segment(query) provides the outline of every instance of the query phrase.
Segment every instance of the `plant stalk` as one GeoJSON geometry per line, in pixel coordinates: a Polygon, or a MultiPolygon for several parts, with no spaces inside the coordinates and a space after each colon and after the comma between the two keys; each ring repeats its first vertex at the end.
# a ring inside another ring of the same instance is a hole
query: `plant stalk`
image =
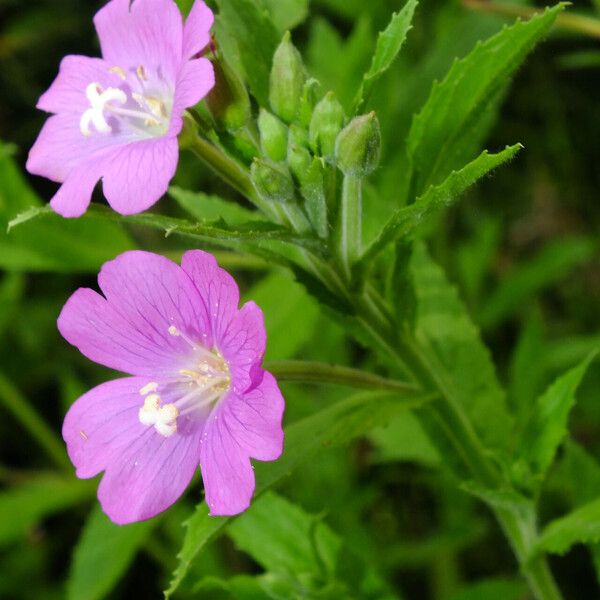
{"type": "Polygon", "coordinates": [[[336,246],[339,258],[346,280],[351,281],[352,268],[361,256],[362,250],[362,179],[349,175],[345,175],[343,182],[341,202],[338,214],[338,219],[336,235],[336,246]]]}

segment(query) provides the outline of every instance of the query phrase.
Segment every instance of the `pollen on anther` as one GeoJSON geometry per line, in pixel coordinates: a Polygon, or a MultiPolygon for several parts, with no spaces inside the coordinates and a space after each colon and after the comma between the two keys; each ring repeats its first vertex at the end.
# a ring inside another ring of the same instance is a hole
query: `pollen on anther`
{"type": "Polygon", "coordinates": [[[147,80],[147,78],[145,70],[143,66],[144,65],[139,65],[136,70],[136,72],[140,80],[145,81],[147,80]]]}
{"type": "Polygon", "coordinates": [[[180,334],[179,330],[173,325],[168,328],[168,331],[171,336],[178,337],[180,336],[180,334]]]}
{"type": "Polygon", "coordinates": [[[123,68],[122,68],[118,66],[114,66],[109,69],[109,73],[113,73],[117,75],[124,81],[126,80],[126,74],[123,68]]]}

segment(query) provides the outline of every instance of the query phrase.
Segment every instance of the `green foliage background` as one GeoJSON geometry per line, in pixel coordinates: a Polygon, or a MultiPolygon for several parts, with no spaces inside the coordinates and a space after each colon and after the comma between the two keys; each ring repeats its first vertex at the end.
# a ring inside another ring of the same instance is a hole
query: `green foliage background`
{"type": "MultiPolygon", "coordinates": [[[[288,273],[246,253],[216,249],[210,238],[224,234],[214,222],[222,216],[229,225],[248,220],[247,204],[185,152],[171,194],[153,210],[165,219],[112,222],[101,209],[75,223],[47,215],[5,232],[9,221],[33,206],[43,206],[55,186],[24,174],[25,157],[45,117],[33,107],[50,82],[64,53],[98,54],[91,18],[101,3],[72,0],[0,0],[0,377],[0,598],[155,598],[168,586],[176,569],[182,581],[173,597],[217,599],[342,598],[467,600],[528,598],[512,552],[489,511],[476,497],[495,505],[522,501],[457,483],[411,409],[384,393],[367,393],[334,386],[285,384],[287,451],[280,464],[256,467],[261,485],[271,487],[245,515],[228,523],[195,512],[186,534],[182,526],[202,497],[198,479],[170,511],[148,523],[117,529],[100,513],[95,500],[96,483],[76,480],[59,437],[62,419],[69,405],[85,390],[112,375],[82,358],[60,338],[54,323],[62,304],[78,286],[95,284],[95,274],[102,262],[131,247],[148,248],[176,259],[190,243],[215,251],[222,265],[235,274],[245,296],[263,307],[269,336],[267,359],[319,360],[381,372],[382,368],[288,273]],[[174,219],[201,220],[192,232],[174,219]]],[[[496,154],[517,141],[525,147],[505,165],[494,170],[447,210],[435,212],[418,233],[455,287],[489,348],[521,436],[514,478],[540,499],[541,526],[551,522],[538,541],[538,551],[552,553],[551,565],[567,599],[599,598],[600,548],[600,366],[580,366],[600,344],[600,266],[598,254],[600,168],[600,52],[597,39],[560,23],[527,60],[510,85],[488,86],[502,55],[517,48],[513,40],[493,52],[468,100],[453,97],[452,82],[439,85],[422,113],[434,82],[473,63],[453,63],[515,18],[472,9],[455,0],[421,0],[400,56],[377,83],[370,84],[378,65],[369,69],[378,34],[404,4],[401,0],[255,0],[272,17],[272,49],[289,28],[311,74],[350,111],[362,81],[382,125],[382,163],[365,188],[365,240],[374,241],[392,212],[415,196],[422,199],[398,220],[397,228],[412,228],[414,208],[447,204],[446,189],[432,189],[485,148],[496,154]],[[461,115],[484,87],[492,99],[474,121],[466,122],[461,115]],[[438,147],[435,128],[457,123],[447,147],[438,147]]],[[[418,330],[435,345],[445,336],[441,314],[458,315],[469,343],[479,343],[456,295],[421,249],[408,262],[398,250],[397,262],[414,271],[421,304],[432,309],[419,317],[418,330]]],[[[486,357],[461,356],[457,348],[445,346],[457,375],[472,368],[481,378],[470,382],[483,437],[495,447],[509,442],[503,431],[502,395],[486,357]]],[[[239,61],[256,98],[267,99],[268,68],[238,22],[239,61]]],[[[230,35],[247,0],[219,0],[220,28],[230,35]]],[[[576,0],[570,12],[585,14],[600,28],[598,3],[576,0]]],[[[399,299],[412,292],[400,276],[388,284],[399,299]]],[[[484,154],[473,180],[492,165],[484,154]]],[[[222,35],[223,52],[236,54],[222,35]]],[[[509,4],[527,10],[533,3],[509,4]]]]}

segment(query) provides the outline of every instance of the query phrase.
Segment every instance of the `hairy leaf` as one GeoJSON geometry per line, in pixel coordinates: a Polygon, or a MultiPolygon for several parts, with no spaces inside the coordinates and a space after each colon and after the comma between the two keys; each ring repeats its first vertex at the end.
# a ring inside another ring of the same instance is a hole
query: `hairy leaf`
{"type": "Polygon", "coordinates": [[[575,393],[593,357],[589,356],[586,360],[557,379],[537,401],[533,412],[521,439],[518,455],[519,459],[527,462],[534,479],[540,480],[546,473],[554,458],[557,448],[567,433],[568,417],[575,402],[575,393]]]}
{"type": "Polygon", "coordinates": [[[379,34],[371,65],[364,77],[355,101],[355,113],[359,112],[364,104],[368,99],[374,84],[391,66],[401,49],[411,28],[414,12],[418,4],[418,0],[408,0],[402,10],[393,14],[392,18],[386,29],[379,34]]]}
{"type": "Polygon", "coordinates": [[[550,523],[542,532],[535,546],[535,553],[547,552],[557,554],[565,554],[575,543],[593,543],[600,542],[600,498],[580,507],[571,513],[550,523]]]}
{"type": "Polygon", "coordinates": [[[408,153],[413,167],[413,188],[417,195],[431,184],[435,184],[444,179],[452,169],[456,168],[455,157],[461,155],[460,149],[463,144],[469,144],[474,134],[472,129],[480,120],[482,115],[500,93],[526,56],[548,31],[564,5],[559,5],[525,22],[517,22],[483,43],[479,43],[467,57],[454,63],[445,79],[440,83],[435,82],[428,99],[420,113],[414,117],[408,139],[408,153]]]}
{"type": "MultiPolygon", "coordinates": [[[[446,279],[444,273],[431,259],[422,245],[417,245],[413,254],[412,269],[417,299],[416,337],[423,353],[445,394],[466,416],[481,439],[488,448],[506,449],[512,426],[511,418],[506,408],[504,393],[498,382],[490,356],[455,289],[446,279]]],[[[430,440],[440,444],[445,437],[441,432],[437,435],[430,435],[430,440]]],[[[446,448],[440,448],[443,456],[451,457],[446,448]]],[[[429,428],[435,424],[430,421],[429,428]]]]}
{"type": "Polygon", "coordinates": [[[363,256],[359,264],[359,269],[365,269],[372,264],[373,260],[387,245],[400,238],[409,237],[429,218],[438,211],[448,206],[459,198],[462,193],[479,179],[495,168],[514,157],[521,148],[520,144],[508,147],[498,154],[489,154],[486,150],[476,159],[468,164],[458,171],[453,171],[441,184],[429,187],[425,193],[413,204],[399,209],[395,212],[386,224],[380,234],[372,243],[363,256]]]}

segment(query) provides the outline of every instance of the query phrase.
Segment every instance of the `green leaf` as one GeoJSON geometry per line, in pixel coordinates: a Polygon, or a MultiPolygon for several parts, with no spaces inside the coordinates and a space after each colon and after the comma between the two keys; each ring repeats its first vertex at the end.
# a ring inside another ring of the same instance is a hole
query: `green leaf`
{"type": "Polygon", "coordinates": [[[461,145],[470,144],[483,115],[498,96],[526,56],[548,31],[564,5],[558,5],[526,22],[520,21],[484,42],[478,44],[466,58],[455,62],[444,80],[440,83],[434,83],[429,98],[420,113],[414,117],[408,138],[408,153],[413,169],[413,187],[416,196],[429,186],[443,180],[456,165],[456,157],[462,154],[461,145]]]}
{"type": "Polygon", "coordinates": [[[230,63],[241,68],[253,94],[262,106],[268,106],[269,80],[273,55],[280,41],[280,35],[267,12],[252,0],[217,0],[219,11],[215,27],[217,38],[230,63]]]}
{"type": "Polygon", "coordinates": [[[317,517],[310,515],[286,499],[272,492],[267,492],[260,498],[242,515],[229,526],[228,534],[240,549],[246,552],[267,571],[287,574],[295,579],[309,573],[324,580],[333,577],[342,540],[317,517]]]}
{"type": "MultiPolygon", "coordinates": [[[[177,235],[193,238],[227,248],[251,251],[256,248],[267,248],[268,242],[282,242],[320,251],[323,243],[314,237],[297,235],[278,225],[268,222],[258,220],[236,225],[231,229],[224,221],[209,223],[196,223],[186,220],[147,212],[129,216],[124,216],[101,206],[92,206],[80,221],[104,219],[125,224],[140,225],[162,230],[166,237],[177,235]]],[[[40,219],[56,220],[57,216],[49,207],[38,208],[34,207],[16,216],[8,225],[11,230],[40,219]]]]}
{"type": "Polygon", "coordinates": [[[89,215],[84,219],[65,219],[54,213],[47,207],[36,209],[51,212],[44,222],[29,223],[16,231],[6,232],[9,221],[28,208],[41,206],[41,201],[29,186],[11,156],[10,147],[0,144],[0,268],[13,271],[94,272],[105,262],[121,252],[134,248],[132,242],[123,230],[115,224],[104,222],[89,215]]]}
{"type": "Polygon", "coordinates": [[[505,275],[501,284],[484,304],[480,312],[479,321],[483,329],[489,329],[496,326],[518,309],[529,305],[529,299],[544,288],[562,280],[577,266],[591,259],[597,252],[598,247],[595,241],[586,237],[581,236],[554,240],[545,245],[531,260],[523,262],[510,274],[505,275]]]}
{"type": "Polygon", "coordinates": [[[70,477],[62,477],[55,475],[43,474],[23,483],[4,490],[0,494],[0,547],[25,538],[27,531],[33,528],[45,518],[51,515],[64,510],[93,497],[95,486],[70,477]]]}
{"type": "Polygon", "coordinates": [[[262,0],[262,2],[268,10],[275,25],[281,33],[292,29],[302,23],[308,15],[308,0],[262,0]]]}
{"type": "Polygon", "coordinates": [[[357,267],[358,271],[364,271],[372,264],[375,257],[389,244],[398,239],[409,237],[433,215],[457,200],[464,191],[482,177],[495,168],[514,157],[521,147],[519,144],[507,147],[501,152],[496,154],[489,154],[486,150],[476,159],[468,164],[458,171],[453,171],[444,182],[436,186],[430,186],[427,190],[414,204],[398,209],[391,217],[379,235],[365,252],[357,267]]]}
{"type": "Polygon", "coordinates": [[[125,526],[118,526],[112,523],[102,511],[99,505],[96,505],[90,514],[75,550],[67,583],[67,600],[98,600],[105,597],[113,588],[124,574],[155,524],[157,519],[125,526]]]}
{"type": "Polygon", "coordinates": [[[600,498],[577,509],[571,513],[550,523],[542,532],[535,546],[534,554],[546,552],[556,554],[565,554],[575,543],[593,543],[600,542],[600,498]]]}
{"type": "MultiPolygon", "coordinates": [[[[255,465],[257,482],[256,489],[257,495],[268,489],[293,470],[299,464],[332,445],[342,445],[377,426],[387,422],[396,414],[419,404],[424,400],[417,396],[407,400],[384,393],[367,393],[354,396],[347,400],[337,403],[286,428],[285,452],[278,461],[271,463],[259,463],[255,465]]],[[[210,517],[206,503],[202,502],[190,519],[185,523],[186,529],[183,547],[178,556],[179,564],[174,573],[169,589],[165,593],[167,598],[172,597],[190,569],[191,564],[203,547],[223,529],[230,519],[210,517]]]]}
{"type": "Polygon", "coordinates": [[[527,462],[534,478],[538,480],[542,479],[553,461],[558,447],[567,433],[569,414],[575,402],[575,394],[580,383],[583,378],[594,355],[591,355],[579,365],[557,379],[537,401],[532,415],[527,425],[520,442],[520,449],[517,455],[519,459],[527,462]]]}
{"type": "Polygon", "coordinates": [[[200,222],[215,222],[221,219],[229,226],[241,225],[256,220],[260,220],[258,213],[248,209],[233,201],[228,201],[213,195],[209,195],[202,192],[189,191],[172,185],[169,189],[169,195],[173,197],[181,207],[200,222]]]}
{"type": "MultiPolygon", "coordinates": [[[[482,342],[478,331],[470,318],[455,288],[447,281],[443,272],[431,259],[422,245],[416,244],[411,265],[417,299],[417,315],[415,335],[425,357],[448,398],[465,414],[484,443],[488,448],[505,449],[509,443],[512,421],[505,404],[505,395],[497,379],[489,351],[482,342]]],[[[434,432],[429,431],[431,442],[441,443],[443,436],[434,432]]],[[[443,456],[450,458],[449,448],[438,448],[443,456]]]]}
{"type": "Polygon", "coordinates": [[[250,290],[246,297],[255,301],[264,312],[268,343],[266,356],[266,360],[293,358],[302,347],[306,343],[313,338],[317,321],[320,311],[317,302],[306,292],[302,286],[292,280],[288,274],[274,273],[265,278],[250,290]],[[297,317],[302,314],[301,320],[297,317]]]}
{"type": "Polygon", "coordinates": [[[407,34],[411,27],[414,12],[418,4],[418,0],[408,0],[404,7],[398,13],[394,13],[390,22],[386,29],[379,34],[371,65],[364,77],[355,101],[355,113],[360,112],[362,106],[368,99],[374,84],[391,66],[401,49],[406,39],[407,34]]]}

